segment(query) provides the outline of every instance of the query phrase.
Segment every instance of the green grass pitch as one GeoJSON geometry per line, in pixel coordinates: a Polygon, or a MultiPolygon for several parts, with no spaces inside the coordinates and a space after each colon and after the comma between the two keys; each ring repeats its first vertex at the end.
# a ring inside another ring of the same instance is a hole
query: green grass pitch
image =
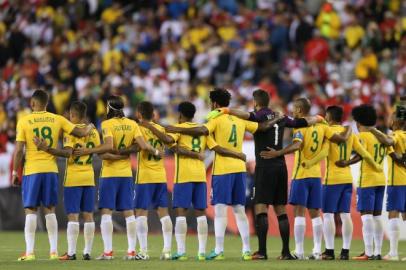
{"type": "MultiPolygon", "coordinates": [[[[354,269],[385,269],[389,270],[396,269],[406,269],[406,262],[365,261],[367,262],[343,261],[279,261],[275,259],[279,254],[280,244],[280,238],[269,238],[268,243],[268,255],[272,258],[267,261],[258,261],[244,262],[240,260],[241,250],[241,243],[238,236],[226,235],[225,251],[226,261],[215,261],[197,262],[194,257],[197,251],[197,240],[195,235],[188,235],[187,240],[188,261],[181,262],[173,261],[160,261],[159,257],[162,246],[162,236],[153,234],[149,238],[149,245],[151,260],[147,261],[123,261],[122,256],[126,253],[127,242],[125,234],[114,234],[113,243],[115,250],[115,259],[111,261],[81,261],[81,251],[83,247],[83,236],[79,235],[78,248],[79,261],[48,261],[48,242],[46,233],[37,233],[36,242],[36,261],[28,262],[16,262],[17,257],[24,251],[24,241],[23,232],[0,232],[0,270],[6,270],[21,269],[25,270],[78,269],[104,269],[109,270],[118,269],[123,270],[132,269],[158,269],[162,270],[171,269],[208,269],[212,270],[263,269],[301,269],[305,270],[318,269],[339,270],[354,269]]],[[[351,255],[357,255],[363,251],[363,242],[355,239],[352,244],[351,255]]],[[[102,241],[99,233],[95,237],[93,257],[97,256],[102,250],[102,241]]],[[[62,231],[59,236],[59,252],[63,253],[66,249],[66,234],[62,231]]],[[[400,242],[399,248],[401,255],[406,256],[406,242],[400,242]]],[[[306,239],[305,251],[310,252],[312,247],[312,239],[306,239]]],[[[208,241],[208,250],[214,246],[214,238],[211,234],[208,241]]],[[[388,241],[384,240],[383,255],[388,251],[388,241]]],[[[255,249],[257,244],[255,237],[252,237],[252,248],[255,249]]],[[[340,247],[341,239],[337,238],[335,247],[340,247]]],[[[295,245],[291,240],[291,248],[295,245]]],[[[175,241],[172,248],[175,249],[175,241]]]]}

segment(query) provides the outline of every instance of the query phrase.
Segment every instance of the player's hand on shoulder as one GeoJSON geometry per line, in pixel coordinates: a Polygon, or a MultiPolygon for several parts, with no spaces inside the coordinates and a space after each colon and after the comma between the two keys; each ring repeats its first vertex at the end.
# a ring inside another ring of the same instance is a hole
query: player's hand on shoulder
{"type": "Polygon", "coordinates": [[[229,109],[227,108],[218,108],[214,110],[213,110],[206,115],[206,120],[208,121],[212,119],[214,119],[224,114],[228,114],[229,113],[229,109]]]}
{"type": "Polygon", "coordinates": [[[260,154],[260,156],[265,159],[270,159],[274,158],[278,156],[278,151],[275,150],[275,149],[268,147],[266,148],[269,150],[265,151],[261,151],[260,154]]]}
{"type": "Polygon", "coordinates": [[[138,124],[143,127],[148,128],[150,125],[151,124],[147,121],[143,120],[139,120],[138,124]]]}

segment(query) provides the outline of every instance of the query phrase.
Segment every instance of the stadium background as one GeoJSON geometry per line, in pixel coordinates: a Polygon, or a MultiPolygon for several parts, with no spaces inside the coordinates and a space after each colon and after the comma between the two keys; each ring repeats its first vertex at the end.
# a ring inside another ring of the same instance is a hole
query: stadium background
{"type": "MultiPolygon", "coordinates": [[[[176,0],[126,1],[96,0],[36,0],[22,1],[0,0],[0,229],[21,229],[23,225],[23,214],[19,189],[10,187],[10,166],[17,120],[29,112],[29,97],[36,88],[46,89],[51,95],[49,111],[64,115],[71,101],[78,99],[88,103],[88,119],[99,126],[105,114],[105,100],[109,94],[121,95],[126,101],[125,114],[133,118],[135,106],[142,100],[150,100],[156,108],[157,121],[164,124],[176,122],[176,105],[183,100],[191,100],[197,107],[196,121],[203,122],[204,116],[209,110],[208,92],[215,85],[223,86],[232,91],[234,106],[248,110],[252,109],[251,94],[254,89],[261,88],[271,93],[273,107],[289,113],[292,100],[299,96],[308,96],[313,103],[312,114],[323,113],[324,108],[333,103],[344,107],[347,121],[352,107],[364,102],[375,105],[379,115],[378,128],[387,131],[388,119],[393,107],[406,91],[406,2],[399,0],[338,0],[334,1],[312,0],[230,0],[192,1],[176,0]]],[[[248,167],[252,172],[252,138],[247,136],[246,151],[251,157],[248,167]]],[[[168,152],[167,166],[168,176],[173,173],[173,159],[168,152]]],[[[360,236],[359,216],[354,212],[356,236],[360,236]]],[[[60,206],[58,213],[61,228],[65,225],[63,210],[60,206]]],[[[152,216],[153,230],[159,230],[158,220],[152,216]]],[[[271,216],[271,233],[276,233],[276,223],[271,216]]],[[[121,218],[117,218],[116,228],[120,229],[123,223],[121,218]]],[[[228,230],[236,231],[232,218],[228,230]]],[[[291,169],[292,157],[286,158],[291,169]]],[[[210,156],[206,161],[210,172],[210,156]]],[[[62,170],[64,162],[59,161],[62,170]]]]}

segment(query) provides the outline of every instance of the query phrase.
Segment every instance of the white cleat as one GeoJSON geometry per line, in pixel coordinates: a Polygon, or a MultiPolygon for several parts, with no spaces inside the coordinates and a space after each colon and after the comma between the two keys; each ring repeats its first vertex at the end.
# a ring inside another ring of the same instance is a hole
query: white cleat
{"type": "Polygon", "coordinates": [[[383,258],[383,260],[390,261],[399,261],[399,256],[392,256],[389,254],[385,255],[383,258]]]}
{"type": "Polygon", "coordinates": [[[160,260],[171,260],[172,258],[171,252],[169,251],[162,251],[160,258],[160,260]]]}
{"type": "Polygon", "coordinates": [[[294,251],[292,252],[291,253],[292,257],[296,260],[304,260],[306,259],[304,255],[305,254],[299,254],[294,251]]]}
{"type": "Polygon", "coordinates": [[[135,260],[149,260],[150,257],[149,256],[147,252],[140,251],[135,257],[135,260]]]}
{"type": "Polygon", "coordinates": [[[314,253],[306,259],[310,260],[322,260],[322,254],[320,253],[314,253]]]}

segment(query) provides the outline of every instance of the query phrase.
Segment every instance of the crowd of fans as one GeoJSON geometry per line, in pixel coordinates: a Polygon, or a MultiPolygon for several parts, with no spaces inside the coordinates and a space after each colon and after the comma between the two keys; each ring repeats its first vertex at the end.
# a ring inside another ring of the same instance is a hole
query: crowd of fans
{"type": "Polygon", "coordinates": [[[198,108],[197,121],[202,121],[209,109],[208,92],[215,85],[225,87],[233,93],[233,106],[252,108],[251,97],[253,90],[259,88],[269,91],[275,106],[289,111],[291,101],[298,96],[308,96],[313,102],[312,113],[320,113],[326,105],[342,104],[348,117],[352,107],[361,103],[373,103],[378,109],[381,128],[387,126],[388,115],[400,96],[406,94],[406,2],[399,0],[288,0],[284,1],[270,0],[147,0],[143,1],[81,0],[1,0],[0,5],[0,128],[13,141],[15,120],[29,112],[29,97],[36,88],[47,89],[51,95],[50,111],[63,114],[72,100],[79,99],[87,103],[91,122],[100,123],[105,113],[104,101],[109,94],[121,94],[126,100],[126,114],[131,116],[137,103],[148,99],[155,105],[163,123],[176,122],[176,105],[183,100],[193,101],[198,108]]]}

